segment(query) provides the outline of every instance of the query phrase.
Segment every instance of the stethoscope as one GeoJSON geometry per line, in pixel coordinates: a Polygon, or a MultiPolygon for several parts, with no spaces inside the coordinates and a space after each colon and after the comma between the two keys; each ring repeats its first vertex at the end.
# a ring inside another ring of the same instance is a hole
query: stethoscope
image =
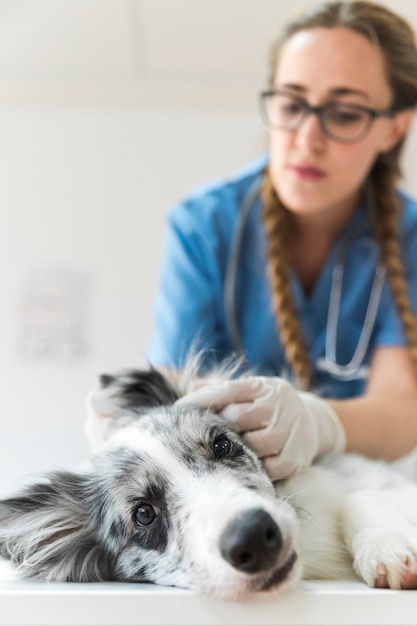
{"type": "MultiPolygon", "coordinates": [[[[348,381],[367,378],[369,369],[363,362],[366,353],[369,346],[385,279],[386,271],[379,259],[380,255],[380,249],[378,243],[371,237],[356,238],[364,228],[365,224],[361,223],[347,232],[339,247],[332,272],[329,304],[326,327],[325,354],[316,361],[316,368],[321,371],[329,373],[332,377],[342,381],[348,381]],[[364,321],[357,345],[349,362],[345,364],[337,363],[337,338],[339,322],[340,306],[342,296],[344,267],[346,256],[349,249],[354,241],[365,247],[373,257],[376,268],[364,321]]],[[[225,274],[224,293],[225,312],[232,346],[235,353],[239,355],[244,354],[239,328],[236,307],[235,288],[245,229],[251,211],[258,199],[264,176],[258,176],[250,186],[243,200],[238,221],[233,238],[225,274]]],[[[367,189],[367,205],[373,204],[373,197],[367,189]]]]}

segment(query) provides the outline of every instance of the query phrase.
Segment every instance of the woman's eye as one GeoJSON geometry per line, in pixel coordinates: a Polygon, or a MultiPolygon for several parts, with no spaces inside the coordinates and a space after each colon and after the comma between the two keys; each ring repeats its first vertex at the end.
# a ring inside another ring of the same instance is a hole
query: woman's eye
{"type": "Polygon", "coordinates": [[[157,512],[152,505],[146,503],[142,503],[136,508],[134,516],[136,524],[140,526],[149,526],[153,522],[157,515],[157,512]]]}
{"type": "Polygon", "coordinates": [[[220,458],[230,454],[233,448],[233,443],[225,436],[219,436],[214,440],[213,445],[213,450],[216,458],[220,458]]]}
{"type": "Polygon", "coordinates": [[[299,116],[304,110],[304,107],[300,103],[296,102],[286,101],[288,102],[279,102],[277,108],[279,115],[287,117],[299,116]]]}
{"type": "Polygon", "coordinates": [[[298,115],[303,109],[303,107],[298,104],[294,103],[290,104],[289,104],[283,108],[284,113],[285,113],[289,115],[298,115]]]}
{"type": "Polygon", "coordinates": [[[334,109],[328,111],[329,122],[334,123],[340,125],[352,125],[356,124],[361,123],[364,117],[364,113],[360,111],[357,111],[345,109],[338,109],[334,109]]]}

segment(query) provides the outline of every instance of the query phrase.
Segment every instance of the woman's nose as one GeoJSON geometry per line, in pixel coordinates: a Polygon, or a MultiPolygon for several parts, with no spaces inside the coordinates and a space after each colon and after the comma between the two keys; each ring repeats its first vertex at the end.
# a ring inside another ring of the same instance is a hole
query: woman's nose
{"type": "Polygon", "coordinates": [[[299,146],[306,147],[314,151],[321,151],[325,147],[327,139],[322,129],[320,120],[317,114],[311,112],[306,114],[299,127],[295,132],[295,141],[299,146]]]}

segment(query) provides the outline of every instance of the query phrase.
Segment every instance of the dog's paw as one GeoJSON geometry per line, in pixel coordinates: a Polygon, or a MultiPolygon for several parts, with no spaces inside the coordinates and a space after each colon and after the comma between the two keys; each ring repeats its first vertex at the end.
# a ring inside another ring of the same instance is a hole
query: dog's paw
{"type": "Polygon", "coordinates": [[[354,560],[354,568],[370,587],[398,589],[417,589],[417,530],[411,527],[407,530],[398,530],[386,533],[382,536],[377,532],[356,554],[354,560]]]}

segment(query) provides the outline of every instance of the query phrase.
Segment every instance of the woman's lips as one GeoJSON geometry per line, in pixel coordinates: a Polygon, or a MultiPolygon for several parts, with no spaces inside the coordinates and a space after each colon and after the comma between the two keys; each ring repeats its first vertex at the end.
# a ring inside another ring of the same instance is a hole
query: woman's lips
{"type": "Polygon", "coordinates": [[[307,180],[317,180],[322,178],[326,175],[324,171],[318,168],[310,166],[304,166],[301,165],[297,166],[293,166],[292,169],[300,178],[307,180]]]}

